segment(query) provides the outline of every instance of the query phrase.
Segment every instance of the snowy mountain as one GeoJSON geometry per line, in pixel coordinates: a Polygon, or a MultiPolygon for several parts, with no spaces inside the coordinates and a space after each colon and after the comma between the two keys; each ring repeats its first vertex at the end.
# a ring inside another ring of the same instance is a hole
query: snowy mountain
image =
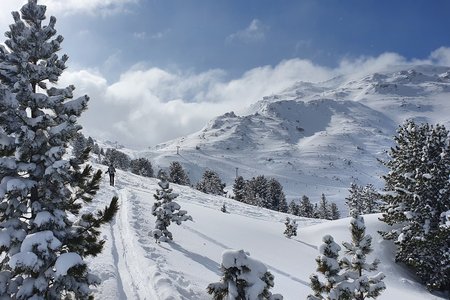
{"type": "Polygon", "coordinates": [[[313,202],[318,201],[322,192],[345,212],[344,200],[351,182],[363,184],[371,183],[378,187],[382,187],[380,176],[386,171],[377,159],[385,159],[385,153],[392,144],[392,139],[398,125],[408,118],[431,123],[440,123],[450,128],[450,101],[450,68],[420,65],[411,67],[397,66],[388,71],[355,78],[341,76],[322,83],[299,82],[291,88],[277,95],[265,97],[248,109],[246,114],[239,116],[232,112],[227,113],[212,120],[200,131],[162,144],[137,154],[151,159],[156,168],[165,168],[173,161],[179,161],[188,170],[192,182],[196,182],[207,168],[217,171],[230,189],[237,173],[247,179],[259,175],[274,177],[282,183],[288,199],[298,199],[303,195],[310,196],[313,202]]]}
{"type": "MultiPolygon", "coordinates": [[[[151,213],[157,182],[154,178],[145,178],[126,172],[118,171],[116,187],[110,187],[106,178],[102,182],[100,191],[92,205],[101,209],[115,195],[119,196],[120,209],[112,224],[103,228],[102,238],[106,240],[105,248],[102,254],[91,259],[90,266],[93,272],[101,278],[102,284],[96,288],[94,296],[99,299],[168,299],[195,300],[212,299],[206,292],[206,286],[210,283],[219,281],[221,256],[224,251],[231,249],[248,251],[252,258],[262,261],[275,277],[273,292],[282,294],[285,300],[304,299],[312,292],[309,286],[309,276],[316,271],[315,259],[319,254],[318,247],[322,243],[321,239],[326,234],[332,235],[337,243],[350,240],[349,219],[329,221],[301,218],[296,218],[299,227],[297,237],[289,239],[283,235],[285,214],[244,204],[227,198],[204,194],[185,186],[171,185],[175,192],[180,194],[176,201],[193,217],[194,222],[184,222],[181,226],[173,225],[169,227],[174,237],[174,242],[157,244],[149,234],[155,224],[155,218],[151,213]],[[225,202],[228,213],[224,213],[219,210],[225,202]]],[[[384,224],[378,221],[378,215],[365,216],[368,233],[372,235],[374,250],[369,259],[378,258],[382,261],[378,269],[386,275],[385,281],[387,288],[378,299],[444,299],[427,292],[425,288],[419,284],[412,274],[393,262],[393,250],[391,242],[382,241],[376,231],[384,228],[384,224]]],[[[106,170],[105,166],[97,165],[94,167],[106,170]]]]}

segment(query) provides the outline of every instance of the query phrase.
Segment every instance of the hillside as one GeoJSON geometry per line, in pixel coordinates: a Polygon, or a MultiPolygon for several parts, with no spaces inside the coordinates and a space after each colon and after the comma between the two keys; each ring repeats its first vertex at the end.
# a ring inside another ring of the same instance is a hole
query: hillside
{"type": "MultiPolygon", "coordinates": [[[[316,271],[315,261],[322,236],[326,234],[332,234],[338,243],[350,240],[349,219],[324,222],[312,219],[297,218],[299,228],[297,237],[289,239],[283,236],[285,214],[242,204],[226,198],[207,195],[183,186],[172,185],[174,191],[180,194],[176,201],[193,216],[194,222],[185,222],[180,226],[172,225],[170,229],[174,235],[174,242],[157,245],[149,233],[153,228],[155,219],[150,212],[157,183],[155,179],[139,177],[130,173],[119,171],[117,177],[117,187],[110,187],[104,178],[94,206],[102,207],[115,195],[119,195],[120,209],[114,222],[102,230],[102,237],[106,240],[105,251],[99,256],[92,259],[91,266],[94,272],[99,275],[103,282],[94,292],[97,299],[170,299],[197,300],[210,299],[205,290],[208,284],[219,279],[219,270],[222,251],[229,249],[243,249],[251,253],[251,257],[263,261],[275,277],[274,292],[282,293],[286,300],[303,299],[311,292],[308,286],[310,274],[316,271]],[[220,208],[225,202],[229,213],[221,213],[220,208]]],[[[425,288],[416,282],[413,276],[392,261],[392,246],[389,242],[381,241],[376,232],[384,226],[377,219],[377,215],[366,216],[367,228],[374,238],[374,251],[373,256],[381,259],[380,270],[386,274],[387,289],[379,299],[442,299],[428,293],[425,288]]]]}
{"type": "Polygon", "coordinates": [[[151,159],[156,169],[165,168],[174,160],[180,161],[189,172],[192,182],[196,182],[207,167],[217,171],[230,188],[237,173],[247,179],[261,174],[278,179],[283,185],[288,199],[298,199],[304,194],[317,202],[322,192],[329,200],[337,202],[341,210],[345,211],[344,199],[351,182],[363,184],[371,183],[380,188],[383,184],[380,177],[386,171],[378,160],[386,158],[386,151],[390,148],[397,126],[409,117],[421,122],[440,123],[450,127],[450,105],[448,101],[450,94],[450,67],[419,66],[411,67],[398,66],[388,72],[371,74],[360,78],[340,77],[317,84],[300,82],[280,94],[266,97],[249,108],[246,114],[239,116],[232,112],[227,113],[212,120],[200,131],[156,146],[136,154],[151,159]]]}

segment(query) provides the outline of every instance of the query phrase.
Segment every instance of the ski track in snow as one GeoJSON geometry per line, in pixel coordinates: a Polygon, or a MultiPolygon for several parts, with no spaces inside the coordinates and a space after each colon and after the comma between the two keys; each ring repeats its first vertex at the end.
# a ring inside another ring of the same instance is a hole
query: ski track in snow
{"type": "MultiPolygon", "coordinates": [[[[181,273],[170,269],[169,265],[162,252],[172,251],[165,245],[157,245],[149,234],[153,228],[154,222],[144,218],[144,214],[149,214],[153,203],[153,190],[144,189],[138,181],[129,182],[122,179],[117,181],[115,188],[104,185],[111,197],[115,195],[119,197],[119,210],[109,229],[111,233],[111,253],[116,272],[117,290],[119,299],[164,299],[173,300],[202,299],[189,288],[190,284],[181,273]]],[[[130,175],[123,178],[132,179],[130,175]]],[[[178,247],[179,251],[183,248],[178,247]]]]}

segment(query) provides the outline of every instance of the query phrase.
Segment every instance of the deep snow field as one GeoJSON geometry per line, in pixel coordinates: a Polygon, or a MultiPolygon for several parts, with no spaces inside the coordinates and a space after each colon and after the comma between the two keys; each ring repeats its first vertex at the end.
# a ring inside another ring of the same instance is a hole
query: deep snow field
{"type": "MultiPolygon", "coordinates": [[[[90,267],[102,280],[102,284],[96,288],[94,296],[98,299],[212,299],[206,292],[206,285],[220,280],[219,270],[223,251],[230,249],[243,249],[249,252],[252,258],[262,261],[275,277],[275,285],[271,292],[283,294],[285,300],[304,299],[311,291],[309,287],[309,276],[315,272],[319,246],[324,235],[330,233],[338,244],[350,240],[349,218],[332,221],[325,221],[295,217],[299,226],[297,238],[288,239],[283,234],[286,214],[246,205],[223,197],[207,195],[185,186],[170,185],[179,196],[175,201],[193,217],[194,221],[188,221],[179,226],[172,224],[169,228],[174,237],[174,242],[157,244],[149,234],[153,228],[155,219],[151,214],[157,182],[155,178],[146,178],[118,170],[116,178],[116,187],[110,187],[107,176],[103,179],[100,190],[92,207],[86,209],[101,208],[107,204],[115,194],[119,196],[120,210],[112,223],[103,228],[102,236],[106,241],[105,248],[102,254],[90,260],[90,267]],[[224,202],[229,213],[219,211],[224,202]]],[[[378,215],[367,215],[365,219],[368,233],[372,234],[374,251],[369,259],[378,258],[382,261],[379,268],[386,276],[384,281],[387,288],[378,299],[406,299],[410,300],[443,299],[428,293],[426,289],[415,280],[414,276],[393,262],[393,247],[390,242],[382,241],[376,232],[385,225],[377,220],[378,215]]],[[[106,170],[106,166],[94,165],[94,167],[106,170]]]]}

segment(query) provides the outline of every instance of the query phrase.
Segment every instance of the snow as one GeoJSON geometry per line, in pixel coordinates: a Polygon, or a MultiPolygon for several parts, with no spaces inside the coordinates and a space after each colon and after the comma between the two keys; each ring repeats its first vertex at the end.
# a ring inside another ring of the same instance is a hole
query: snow
{"type": "Polygon", "coordinates": [[[55,250],[61,246],[61,242],[54,236],[52,231],[40,231],[42,232],[37,232],[26,236],[21,245],[20,252],[32,252],[34,247],[41,253],[47,253],[48,249],[55,250]]]}
{"type": "Polygon", "coordinates": [[[39,227],[51,222],[55,219],[54,218],[48,211],[42,211],[38,213],[37,214],[33,222],[39,227]]]}
{"type": "Polygon", "coordinates": [[[79,254],[75,253],[64,253],[60,255],[56,261],[55,266],[55,276],[57,277],[66,275],[68,270],[73,267],[77,265],[83,265],[84,263],[82,259],[79,254]]]}
{"type": "MultiPolygon", "coordinates": [[[[156,179],[142,177],[118,170],[116,187],[110,187],[107,178],[103,180],[98,196],[92,205],[103,208],[115,194],[119,197],[120,209],[112,224],[104,228],[101,235],[106,241],[104,253],[87,261],[90,268],[101,278],[102,282],[95,290],[94,297],[101,299],[161,299],[202,300],[211,298],[206,291],[206,287],[211,283],[220,281],[221,274],[220,269],[222,254],[241,249],[252,254],[251,258],[260,261],[274,276],[274,287],[270,292],[282,294],[285,299],[303,299],[312,292],[309,286],[309,276],[316,272],[317,265],[315,260],[320,254],[318,248],[323,243],[322,238],[327,234],[334,238],[336,244],[352,240],[349,228],[351,219],[347,218],[334,221],[324,221],[302,218],[243,204],[223,197],[204,194],[185,186],[169,185],[179,196],[176,201],[193,217],[194,222],[185,222],[179,226],[173,225],[169,228],[173,234],[174,242],[157,244],[149,234],[154,229],[155,217],[150,213],[154,201],[153,195],[159,187],[156,179]],[[298,225],[297,236],[289,239],[283,235],[286,216],[296,220],[298,225]],[[220,210],[225,202],[228,213],[224,214],[220,210]]],[[[372,235],[374,251],[367,257],[368,261],[378,258],[382,260],[376,273],[369,273],[368,277],[375,277],[380,271],[386,275],[384,281],[387,287],[378,299],[406,299],[412,300],[433,299],[445,299],[428,293],[425,287],[418,283],[412,274],[394,262],[394,247],[391,241],[383,241],[376,231],[386,229],[384,224],[377,219],[382,215],[365,215],[366,234],[372,235]]],[[[86,210],[92,211],[93,207],[87,207],[86,210]]],[[[226,255],[225,263],[230,264],[226,255]]],[[[105,170],[106,166],[96,166],[105,170]]]]}

